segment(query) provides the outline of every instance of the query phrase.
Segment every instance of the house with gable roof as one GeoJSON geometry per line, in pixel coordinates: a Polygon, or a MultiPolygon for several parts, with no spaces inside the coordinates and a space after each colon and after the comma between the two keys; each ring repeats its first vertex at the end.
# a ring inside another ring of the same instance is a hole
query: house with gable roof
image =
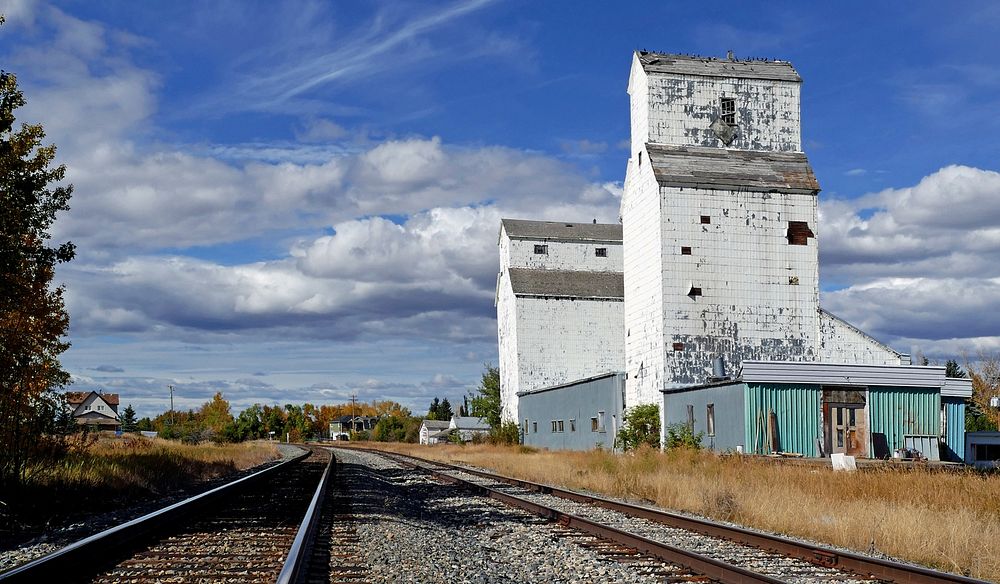
{"type": "Polygon", "coordinates": [[[65,396],[67,405],[72,411],[73,417],[77,424],[90,427],[96,427],[102,430],[119,430],[121,423],[118,413],[119,395],[114,393],[101,393],[97,391],[87,392],[67,392],[65,396]]]}

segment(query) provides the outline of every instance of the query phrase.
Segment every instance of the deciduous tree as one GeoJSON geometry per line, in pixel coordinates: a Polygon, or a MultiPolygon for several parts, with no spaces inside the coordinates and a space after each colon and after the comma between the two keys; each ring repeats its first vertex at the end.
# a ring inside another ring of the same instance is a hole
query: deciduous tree
{"type": "Polygon", "coordinates": [[[63,288],[52,285],[56,265],[74,258],[74,246],[70,243],[50,246],[48,231],[59,211],[67,210],[73,186],[53,186],[65,178],[65,165],[53,166],[55,146],[42,144],[45,135],[41,124],[22,124],[15,129],[15,110],[27,103],[13,74],[0,70],[0,487],[21,483],[35,453],[50,430],[59,407],[55,390],[68,382],[69,376],[59,363],[58,356],[70,346],[63,340],[69,321],[64,305],[63,288]]]}
{"type": "Polygon", "coordinates": [[[499,428],[501,419],[500,379],[499,368],[487,363],[479,385],[476,389],[471,401],[470,411],[471,415],[485,420],[493,428],[499,428]]]}

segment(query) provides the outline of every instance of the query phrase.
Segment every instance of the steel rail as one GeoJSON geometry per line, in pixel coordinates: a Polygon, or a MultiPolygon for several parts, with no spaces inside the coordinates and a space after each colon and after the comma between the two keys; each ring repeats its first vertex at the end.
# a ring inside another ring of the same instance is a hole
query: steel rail
{"type": "MultiPolygon", "coordinates": [[[[415,464],[404,459],[395,460],[428,473],[443,481],[458,485],[476,494],[489,497],[576,530],[629,547],[664,561],[683,566],[725,584],[784,584],[785,581],[761,574],[680,548],[631,533],[524,499],[498,490],[415,464]]],[[[385,455],[382,451],[370,450],[385,455]]]]}
{"type": "Polygon", "coordinates": [[[0,574],[0,581],[7,583],[28,582],[32,583],[52,581],[73,581],[80,579],[69,575],[79,573],[80,566],[93,563],[93,559],[114,555],[114,551],[133,546],[136,539],[157,531],[166,526],[182,519],[214,502],[219,501],[286,469],[308,457],[312,452],[307,451],[302,454],[273,466],[204,492],[93,535],[68,545],[54,552],[0,574]]]}
{"type": "Polygon", "coordinates": [[[277,584],[291,584],[302,581],[305,572],[308,568],[308,560],[311,555],[318,530],[322,508],[330,478],[336,463],[336,457],[331,450],[330,460],[321,478],[287,555],[286,560],[277,579],[277,584]]]}
{"type": "MultiPolygon", "coordinates": [[[[539,493],[551,495],[580,503],[598,506],[627,515],[726,540],[806,561],[819,566],[839,569],[899,584],[990,584],[986,581],[912,565],[898,563],[835,549],[812,545],[779,536],[716,523],[645,506],[620,502],[594,495],[492,473],[472,468],[395,453],[387,453],[394,456],[408,458],[512,485],[539,493]]],[[[371,449],[370,451],[382,454],[387,452],[371,449]]]]}

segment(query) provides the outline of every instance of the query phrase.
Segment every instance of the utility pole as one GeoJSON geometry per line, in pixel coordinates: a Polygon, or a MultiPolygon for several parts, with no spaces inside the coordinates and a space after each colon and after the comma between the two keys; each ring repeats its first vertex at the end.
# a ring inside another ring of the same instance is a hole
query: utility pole
{"type": "Polygon", "coordinates": [[[355,393],[351,395],[352,409],[352,431],[357,431],[356,400],[358,394],[355,393]]]}
{"type": "Polygon", "coordinates": [[[175,426],[174,413],[173,388],[173,385],[167,385],[170,393],[170,400],[171,422],[171,426],[175,426]]]}

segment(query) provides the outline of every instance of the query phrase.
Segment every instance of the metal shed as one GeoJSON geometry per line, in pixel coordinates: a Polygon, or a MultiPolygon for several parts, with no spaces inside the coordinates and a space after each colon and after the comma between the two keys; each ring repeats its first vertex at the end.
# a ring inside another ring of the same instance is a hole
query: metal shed
{"type": "Polygon", "coordinates": [[[750,453],[790,452],[812,457],[838,452],[864,458],[887,458],[903,446],[918,447],[927,458],[956,460],[964,454],[964,401],[972,392],[968,379],[945,379],[943,367],[856,365],[802,362],[745,361],[737,379],[696,386],[664,390],[663,415],[664,428],[674,424],[687,424],[696,433],[703,432],[703,445],[716,451],[740,450],[750,453]]]}
{"type": "Polygon", "coordinates": [[[553,449],[586,450],[598,447],[613,449],[616,434],[621,425],[623,409],[625,374],[621,372],[613,372],[541,389],[518,393],[519,420],[524,445],[553,449]]]}

